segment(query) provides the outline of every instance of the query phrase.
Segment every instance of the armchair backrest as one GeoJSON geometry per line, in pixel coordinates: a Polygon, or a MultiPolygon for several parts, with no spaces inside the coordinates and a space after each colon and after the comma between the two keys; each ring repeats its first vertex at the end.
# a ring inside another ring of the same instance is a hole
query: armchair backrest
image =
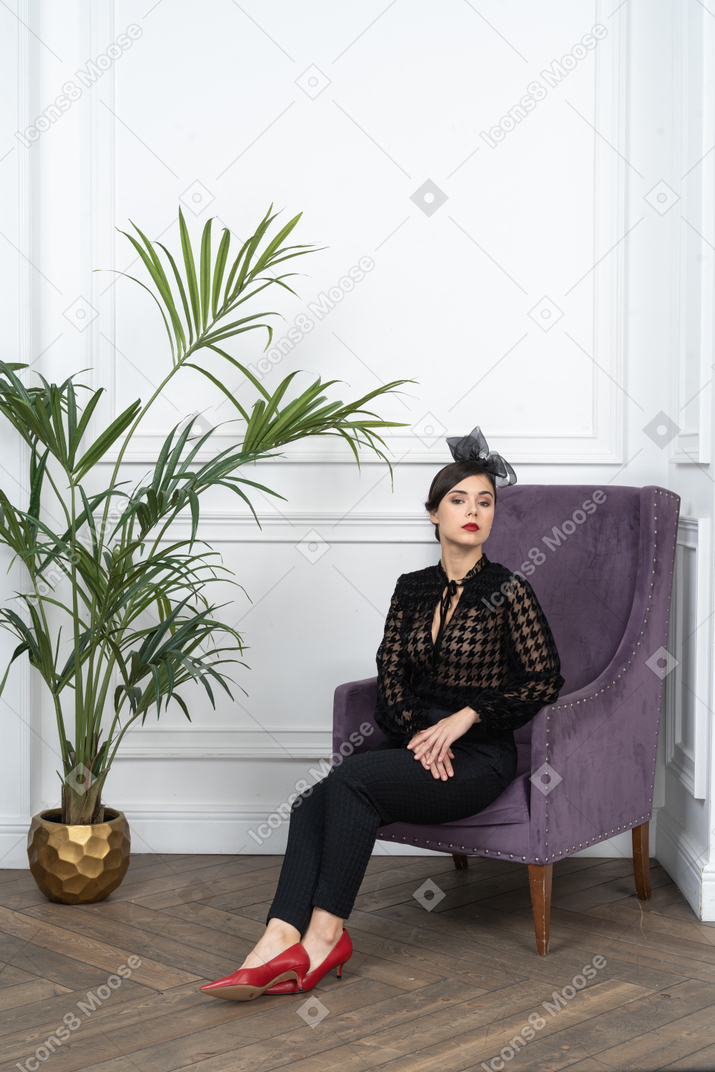
{"type": "Polygon", "coordinates": [[[499,490],[493,527],[484,547],[488,557],[514,571],[522,571],[533,587],[550,624],[561,659],[565,695],[595,680],[613,658],[626,629],[634,596],[640,554],[642,517],[650,524],[649,511],[642,511],[642,503],[652,500],[653,486],[645,488],[607,485],[516,485],[499,490]]]}

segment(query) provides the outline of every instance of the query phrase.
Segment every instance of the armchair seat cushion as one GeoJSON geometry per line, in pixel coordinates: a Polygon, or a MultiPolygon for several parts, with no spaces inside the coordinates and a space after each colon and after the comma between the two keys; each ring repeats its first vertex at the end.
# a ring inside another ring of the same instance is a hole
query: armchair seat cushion
{"type": "Polygon", "coordinates": [[[529,781],[529,772],[517,775],[498,798],[480,812],[468,818],[442,824],[445,828],[458,827],[463,830],[468,827],[500,825],[519,823],[528,823],[530,818],[529,801],[529,792],[531,785],[529,781]]]}
{"type": "MultiPolygon", "coordinates": [[[[472,816],[462,819],[429,826],[431,831],[444,831],[444,840],[448,840],[452,832],[462,834],[473,827],[484,827],[528,823],[530,818],[529,805],[529,773],[516,776],[502,794],[486,808],[472,816]]],[[[409,825],[401,822],[381,826],[379,836],[384,832],[391,833],[409,825]]],[[[429,827],[424,826],[425,833],[429,827]]]]}

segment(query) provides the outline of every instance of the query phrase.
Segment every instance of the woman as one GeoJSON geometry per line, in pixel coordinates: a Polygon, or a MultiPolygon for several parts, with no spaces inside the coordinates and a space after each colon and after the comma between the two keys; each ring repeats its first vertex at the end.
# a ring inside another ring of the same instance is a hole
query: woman
{"type": "Polygon", "coordinates": [[[399,576],[377,654],[377,701],[374,720],[388,739],[366,752],[350,755],[293,802],[285,858],[263,935],[237,972],[200,988],[213,996],[244,1001],[259,995],[307,991],[335,965],[339,976],[353,949],[344,922],[352,909],[380,827],[398,821],[426,824],[449,822],[475,815],[499,797],[516,775],[517,753],[513,732],[556,699],[564,683],[551,630],[529,581],[488,558],[483,548],[492,528],[498,488],[517,482],[512,466],[489,448],[478,426],[467,436],[446,439],[455,461],[436,473],[426,506],[442,551],[439,564],[399,576]]]}

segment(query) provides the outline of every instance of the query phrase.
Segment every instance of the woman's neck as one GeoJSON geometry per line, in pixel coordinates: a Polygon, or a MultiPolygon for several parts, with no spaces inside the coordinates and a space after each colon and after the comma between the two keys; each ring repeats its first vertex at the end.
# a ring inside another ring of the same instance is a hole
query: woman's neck
{"type": "Polygon", "coordinates": [[[480,546],[478,555],[475,557],[473,551],[468,555],[460,555],[448,552],[443,547],[441,561],[442,567],[448,579],[459,581],[475,566],[482,556],[482,550],[480,546]]]}

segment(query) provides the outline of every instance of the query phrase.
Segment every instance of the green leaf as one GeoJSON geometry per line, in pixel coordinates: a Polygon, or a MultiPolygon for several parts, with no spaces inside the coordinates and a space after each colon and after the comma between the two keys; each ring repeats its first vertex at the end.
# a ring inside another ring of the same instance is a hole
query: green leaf
{"type": "Polygon", "coordinates": [[[181,209],[179,209],[180,230],[182,251],[186,273],[187,286],[193,315],[194,325],[197,336],[201,333],[201,320],[200,299],[193,253],[187,227],[181,209]]]}
{"type": "Polygon", "coordinates": [[[193,345],[194,337],[193,323],[184,285],[184,283],[175,260],[170,251],[161,243],[156,243],[164,252],[173,270],[183,307],[189,335],[189,346],[193,345]]]}
{"type": "Polygon", "coordinates": [[[202,319],[202,331],[206,331],[210,309],[211,279],[211,232],[212,218],[209,218],[205,224],[202,236],[200,259],[200,288],[202,319]]]}
{"type": "Polygon", "coordinates": [[[76,454],[93,413],[100,400],[101,395],[105,389],[100,387],[92,396],[84,410],[78,424],[70,438],[69,465],[71,471],[74,467],[76,454]]]}
{"type": "Polygon", "coordinates": [[[222,281],[227,261],[231,238],[230,231],[226,228],[224,228],[215,263],[212,288],[212,300],[211,313],[214,320],[217,318],[217,312],[219,305],[222,281]]]}
{"type": "Polygon", "coordinates": [[[73,469],[73,477],[78,481],[84,477],[104,455],[132,422],[141,408],[141,400],[137,400],[118,416],[87,451],[73,469]]]}
{"type": "Polygon", "coordinates": [[[154,280],[168,313],[175,333],[177,354],[185,348],[186,341],[181,321],[172,292],[161,261],[152,243],[147,237],[136,225],[132,224],[140,236],[146,248],[152,264],[148,269],[154,280]]]}

